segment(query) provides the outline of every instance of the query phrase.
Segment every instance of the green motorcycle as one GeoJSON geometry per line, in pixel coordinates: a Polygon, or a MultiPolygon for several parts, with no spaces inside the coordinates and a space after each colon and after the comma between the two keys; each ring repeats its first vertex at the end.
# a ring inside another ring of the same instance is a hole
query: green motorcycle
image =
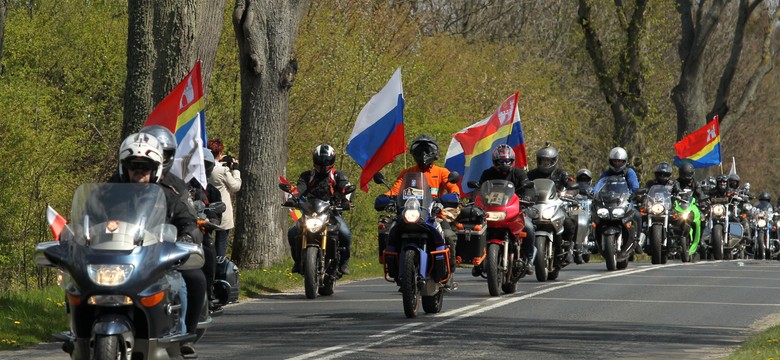
{"type": "Polygon", "coordinates": [[[675,220],[673,228],[673,241],[670,247],[670,253],[678,253],[682,262],[692,262],[697,251],[701,237],[701,213],[696,204],[696,198],[694,198],[691,190],[687,189],[674,196],[673,195],[675,213],[672,215],[675,220]]]}

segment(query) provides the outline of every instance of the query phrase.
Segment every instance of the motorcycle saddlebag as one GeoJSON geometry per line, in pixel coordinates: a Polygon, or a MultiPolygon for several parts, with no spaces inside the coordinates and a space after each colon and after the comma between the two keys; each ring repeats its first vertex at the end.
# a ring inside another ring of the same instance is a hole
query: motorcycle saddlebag
{"type": "Polygon", "coordinates": [[[231,303],[238,302],[239,294],[239,276],[238,267],[231,261],[227,260],[227,258],[220,258],[216,265],[214,290],[214,294],[216,298],[225,303],[231,303]]]}
{"type": "Polygon", "coordinates": [[[457,238],[456,256],[459,260],[459,263],[466,263],[474,265],[479,265],[485,259],[486,239],[486,229],[484,228],[480,231],[457,231],[458,240],[457,238]]]}
{"type": "Polygon", "coordinates": [[[465,224],[482,224],[485,220],[485,214],[484,210],[474,206],[467,206],[462,208],[456,220],[457,222],[465,224]]]}

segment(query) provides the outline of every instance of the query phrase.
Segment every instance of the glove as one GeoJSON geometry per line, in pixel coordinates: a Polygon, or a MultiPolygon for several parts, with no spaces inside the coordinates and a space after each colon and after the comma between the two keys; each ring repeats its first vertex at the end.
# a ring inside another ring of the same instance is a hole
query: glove
{"type": "Polygon", "coordinates": [[[196,223],[201,232],[205,234],[207,231],[205,225],[208,221],[204,219],[198,219],[197,218],[196,223]]]}

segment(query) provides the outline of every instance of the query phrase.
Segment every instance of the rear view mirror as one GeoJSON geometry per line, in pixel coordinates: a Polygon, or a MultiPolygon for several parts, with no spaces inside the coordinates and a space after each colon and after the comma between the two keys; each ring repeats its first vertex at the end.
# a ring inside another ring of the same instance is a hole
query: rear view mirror
{"type": "Polygon", "coordinates": [[[456,183],[459,181],[461,177],[459,173],[455,171],[452,172],[451,171],[448,177],[448,182],[451,183],[456,183]]]}
{"type": "Polygon", "coordinates": [[[290,184],[280,183],[279,186],[279,188],[283,191],[287,193],[291,193],[291,188],[290,184]]]}
{"type": "Polygon", "coordinates": [[[384,175],[380,172],[376,172],[373,177],[373,181],[377,184],[385,184],[385,179],[384,175]]]}
{"type": "Polygon", "coordinates": [[[349,184],[345,186],[343,191],[345,195],[346,194],[350,194],[354,192],[356,190],[356,186],[352,184],[349,184]]]}
{"type": "Polygon", "coordinates": [[[226,204],[223,202],[214,202],[210,204],[208,209],[217,213],[224,213],[226,209],[226,204]]]}
{"type": "Polygon", "coordinates": [[[198,245],[193,243],[177,242],[176,245],[178,248],[185,250],[190,254],[186,261],[181,265],[179,266],[179,270],[192,270],[201,269],[205,263],[205,259],[202,248],[198,245]]]}
{"type": "Polygon", "coordinates": [[[476,189],[477,188],[479,188],[479,184],[475,181],[468,181],[467,184],[468,187],[476,189]]]}

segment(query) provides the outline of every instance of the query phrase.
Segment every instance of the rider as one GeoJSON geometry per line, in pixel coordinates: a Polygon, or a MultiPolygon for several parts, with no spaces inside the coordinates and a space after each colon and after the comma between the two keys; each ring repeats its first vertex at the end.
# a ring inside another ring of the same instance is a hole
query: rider
{"type": "MultiPolygon", "coordinates": [[[[108,182],[154,183],[158,183],[163,189],[166,199],[168,211],[167,222],[177,227],[178,241],[190,242],[201,245],[202,241],[202,235],[196,224],[196,218],[194,209],[178,191],[175,187],[162,181],[165,177],[163,167],[164,158],[162,146],[155,136],[147,133],[136,133],[127,137],[122,143],[119,150],[119,160],[118,173],[108,182]]],[[[195,334],[200,312],[203,307],[206,296],[206,280],[202,269],[180,271],[187,288],[185,323],[188,334],[195,334]]],[[[181,344],[181,353],[187,357],[196,356],[195,348],[191,342],[181,344]]]]}
{"type": "MultiPolygon", "coordinates": [[[[749,191],[749,187],[746,183],[747,189],[739,189],[740,182],[740,178],[735,172],[727,177],[728,195],[726,195],[730,197],[736,195],[743,197],[743,201],[740,203],[749,204],[749,200],[753,198],[749,191]]],[[[738,217],[739,214],[732,214],[735,216],[734,219],[739,219],[740,223],[742,224],[744,233],[744,237],[749,238],[751,237],[751,231],[749,224],[749,220],[745,218],[738,217]]],[[[742,205],[738,208],[742,209],[742,205]]]]}
{"type": "MultiPolygon", "coordinates": [[[[608,176],[621,176],[625,177],[629,190],[633,195],[640,187],[637,175],[633,169],[627,167],[627,158],[628,158],[626,150],[621,147],[615,147],[609,151],[609,165],[608,169],[603,171],[599,179],[594,187],[594,191],[598,191],[605,183],[608,176]]],[[[642,229],[642,221],[640,213],[634,209],[634,219],[637,225],[635,229],[642,229]]],[[[635,249],[636,253],[642,253],[641,245],[639,247],[639,237],[640,231],[635,231],[635,239],[634,240],[636,244],[635,249]]]]}
{"type": "Polygon", "coordinates": [[[649,188],[655,185],[660,185],[665,186],[669,188],[672,195],[677,195],[680,191],[680,187],[679,183],[675,180],[671,178],[672,174],[672,167],[669,163],[665,162],[661,162],[656,165],[654,172],[654,179],[648,181],[645,188],[649,188]]]}
{"type": "Polygon", "coordinates": [[[694,175],[694,166],[689,162],[683,162],[678,168],[678,178],[677,180],[682,190],[690,190],[695,198],[700,202],[704,200],[704,194],[699,185],[695,180],[694,175]]]}
{"type": "MultiPolygon", "coordinates": [[[[413,140],[410,147],[410,153],[414,158],[416,165],[403,170],[398,176],[396,181],[392,188],[383,195],[390,197],[395,197],[400,190],[403,180],[405,174],[411,172],[419,172],[423,173],[431,189],[431,194],[434,199],[447,193],[461,194],[457,184],[449,183],[448,179],[450,172],[448,169],[433,164],[438,158],[438,144],[430,135],[423,134],[413,140]]],[[[456,264],[455,259],[456,244],[457,236],[452,229],[449,221],[441,221],[440,224],[442,228],[446,242],[450,248],[450,264],[451,272],[455,271],[456,264]]]]}
{"type": "Polygon", "coordinates": [[[578,189],[579,194],[583,195],[587,195],[591,193],[592,189],[592,174],[590,170],[584,168],[577,171],[575,177],[578,189]]]}
{"type": "MultiPolygon", "coordinates": [[[[559,156],[559,151],[548,143],[544,147],[536,152],[537,167],[528,173],[529,180],[542,179],[551,179],[556,185],[557,191],[564,191],[569,188],[573,188],[576,184],[573,179],[566,170],[558,168],[559,156]]],[[[563,224],[564,229],[563,234],[563,239],[568,243],[573,244],[576,231],[576,219],[567,210],[563,224]]],[[[574,260],[567,258],[566,262],[568,263],[574,260]]]]}
{"type": "MultiPolygon", "coordinates": [[[[344,189],[350,184],[348,177],[345,173],[334,168],[336,157],[335,149],[327,144],[320,144],[314,148],[312,155],[313,169],[303,172],[297,181],[296,187],[300,197],[310,196],[325,201],[334,201],[345,210],[352,208],[350,201],[344,189]]],[[[351,274],[349,265],[352,236],[350,229],[340,214],[333,213],[333,217],[338,224],[339,241],[343,248],[340,254],[340,261],[339,268],[341,273],[345,275],[351,274]]],[[[300,272],[302,224],[303,217],[292,225],[288,231],[288,239],[294,264],[291,272],[296,273],[300,272]]]]}
{"type": "MultiPolygon", "coordinates": [[[[496,147],[492,154],[493,167],[486,169],[481,175],[479,182],[480,185],[486,181],[493,180],[507,180],[514,184],[516,194],[523,200],[531,203],[535,202],[536,194],[531,182],[523,169],[514,166],[515,160],[515,154],[513,150],[509,145],[501,144],[496,147]],[[525,187],[528,182],[530,187],[525,187]]],[[[533,242],[535,238],[535,233],[532,220],[523,211],[526,237],[521,244],[522,252],[525,254],[528,264],[532,264],[535,253],[535,248],[533,242]]],[[[533,266],[526,266],[526,274],[533,275],[533,266]]]]}

